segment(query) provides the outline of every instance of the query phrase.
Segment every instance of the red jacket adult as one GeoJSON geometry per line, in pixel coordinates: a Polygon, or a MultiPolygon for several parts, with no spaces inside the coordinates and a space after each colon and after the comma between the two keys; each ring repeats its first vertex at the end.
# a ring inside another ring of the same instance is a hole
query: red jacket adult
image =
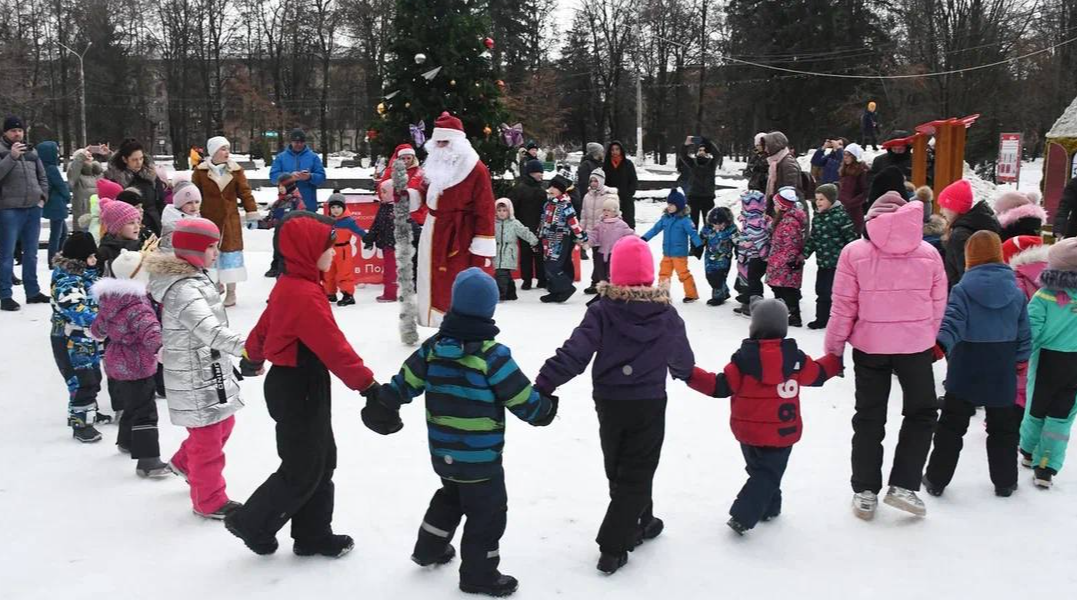
{"type": "Polygon", "coordinates": [[[287,213],[277,231],[277,249],[282,262],[281,275],[271,293],[268,304],[255,327],[248,337],[245,347],[249,361],[260,363],[267,360],[276,365],[296,367],[299,344],[304,345],[335,375],[351,389],[363,392],[374,380],[373,375],[356,353],[337,325],[321,283],[321,273],[317,266],[318,259],[333,242],[332,219],[306,212],[287,213]]]}
{"type": "Polygon", "coordinates": [[[800,386],[819,386],[841,371],[840,357],[827,355],[816,362],[800,351],[794,339],[772,339],[756,340],[746,339],[721,374],[713,374],[695,366],[688,384],[691,388],[713,397],[732,397],[731,428],[737,440],[744,445],[770,447],[788,447],[799,441],[802,433],[802,423],[800,414],[799,391],[800,386]]]}

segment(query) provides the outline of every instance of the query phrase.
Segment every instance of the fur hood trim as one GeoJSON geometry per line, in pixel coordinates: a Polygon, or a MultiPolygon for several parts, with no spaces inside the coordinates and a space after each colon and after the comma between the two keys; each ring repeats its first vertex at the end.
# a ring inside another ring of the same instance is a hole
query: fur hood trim
{"type": "MultiPolygon", "coordinates": [[[[230,158],[226,163],[229,172],[234,172],[242,170],[242,167],[237,162],[230,158]]],[[[208,157],[196,167],[199,170],[209,171],[212,164],[212,162],[208,157]]]]}
{"type": "Polygon", "coordinates": [[[1040,283],[1046,288],[1054,290],[1073,290],[1077,289],[1077,271],[1064,271],[1056,269],[1046,269],[1040,275],[1040,283]]]}
{"type": "Polygon", "coordinates": [[[923,235],[928,236],[942,236],[946,231],[947,225],[945,219],[940,215],[936,214],[932,214],[923,226],[923,235]]]}
{"type": "Polygon", "coordinates": [[[1003,212],[997,214],[996,216],[1001,226],[1005,228],[1023,218],[1033,218],[1037,219],[1042,223],[1047,222],[1047,214],[1044,208],[1031,204],[1026,204],[1016,208],[1003,212]]]}
{"type": "Polygon", "coordinates": [[[172,254],[158,251],[151,254],[144,259],[144,267],[153,277],[174,276],[180,277],[197,275],[201,272],[199,268],[172,254]]]}
{"type": "MultiPolygon", "coordinates": [[[[130,186],[136,174],[128,170],[120,157],[119,151],[117,152],[109,159],[107,168],[105,172],[105,178],[119,184],[125,188],[130,186]]],[[[149,182],[156,182],[157,177],[151,157],[146,153],[142,168],[136,175],[149,182]]]]}
{"type": "Polygon", "coordinates": [[[95,299],[99,301],[106,296],[117,296],[144,297],[147,293],[146,283],[141,281],[128,279],[103,278],[94,283],[91,288],[91,294],[95,299]]]}
{"type": "Polygon", "coordinates": [[[59,268],[73,275],[80,275],[90,268],[86,262],[79,260],[66,258],[61,253],[57,253],[54,258],[52,264],[53,268],[59,268]]]}
{"type": "Polygon", "coordinates": [[[612,300],[625,301],[651,302],[662,304],[671,304],[668,282],[661,283],[657,287],[645,286],[618,286],[605,282],[600,282],[597,287],[598,295],[612,300]]]}
{"type": "Polygon", "coordinates": [[[1014,255],[1010,258],[1009,264],[1015,271],[1018,267],[1036,263],[1046,263],[1050,246],[1041,245],[1026,249],[1014,255]]]}

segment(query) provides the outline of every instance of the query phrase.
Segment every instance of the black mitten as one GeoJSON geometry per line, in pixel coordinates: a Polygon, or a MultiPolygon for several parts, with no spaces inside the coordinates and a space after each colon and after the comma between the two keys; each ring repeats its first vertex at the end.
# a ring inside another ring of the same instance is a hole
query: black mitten
{"type": "Polygon", "coordinates": [[[558,397],[553,395],[541,394],[541,397],[545,398],[549,403],[550,407],[547,414],[531,423],[533,426],[544,427],[550,425],[554,419],[557,413],[559,401],[558,397]]]}

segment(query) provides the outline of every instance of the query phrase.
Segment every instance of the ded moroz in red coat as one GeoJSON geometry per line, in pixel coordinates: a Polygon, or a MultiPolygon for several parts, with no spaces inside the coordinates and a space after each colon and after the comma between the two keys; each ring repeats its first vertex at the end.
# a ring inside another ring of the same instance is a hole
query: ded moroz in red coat
{"type": "Polygon", "coordinates": [[[321,273],[316,266],[318,259],[332,244],[333,221],[327,217],[304,212],[292,212],[285,216],[278,229],[277,242],[283,265],[282,272],[270,295],[269,301],[257,324],[248,337],[245,347],[249,361],[259,363],[268,360],[275,365],[297,367],[300,344],[304,346],[351,389],[363,392],[374,380],[372,372],[364,364],[338,327],[321,283],[321,273]]]}
{"type": "Polygon", "coordinates": [[[474,265],[493,275],[493,258],[496,253],[495,230],[495,203],[489,171],[465,137],[461,121],[445,112],[437,119],[431,139],[425,146],[428,153],[424,194],[428,213],[419,242],[417,284],[418,325],[437,328],[450,306],[452,285],[458,273],[474,265]],[[436,161],[445,152],[435,144],[448,140],[453,157],[447,161],[436,161]]]}
{"type": "Polygon", "coordinates": [[[713,397],[732,397],[731,428],[736,439],[744,445],[767,447],[788,447],[799,441],[802,433],[802,422],[800,413],[799,390],[801,386],[821,386],[826,380],[840,373],[841,365],[839,357],[829,355],[815,361],[800,351],[794,339],[745,339],[721,374],[714,374],[695,366],[688,384],[692,389],[713,397]]]}

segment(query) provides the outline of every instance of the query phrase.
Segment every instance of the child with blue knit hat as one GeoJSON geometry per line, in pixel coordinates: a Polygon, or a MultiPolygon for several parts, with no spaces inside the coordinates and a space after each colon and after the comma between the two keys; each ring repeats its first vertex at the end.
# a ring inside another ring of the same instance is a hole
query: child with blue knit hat
{"type": "Polygon", "coordinates": [[[660,233],[664,234],[662,247],[663,257],[660,263],[659,283],[668,282],[675,270],[685,290],[684,303],[695,302],[699,297],[692,274],[688,268],[687,258],[690,250],[689,243],[694,247],[701,247],[704,243],[696,231],[686,206],[687,200],[683,192],[678,188],[674,188],[667,198],[667,206],[666,211],[650,230],[642,236],[643,241],[648,241],[660,233]]]}
{"type": "Polygon", "coordinates": [[[368,399],[361,416],[368,428],[385,436],[400,430],[399,407],[425,392],[429,444],[433,468],[441,480],[441,488],[434,493],[420,528],[411,560],[422,566],[446,564],[456,555],[451,541],[462,518],[467,515],[461,550],[460,589],[464,592],[506,597],[517,589],[517,579],[499,572],[499,541],[506,527],[507,497],[502,460],[506,408],[523,420],[535,426],[549,426],[557,412],[557,398],[538,393],[513,359],[509,348],[493,340],[499,331],[492,316],[500,298],[496,280],[475,266],[459,273],[453,285],[450,309],[437,332],[406,360],[400,372],[368,399]]]}

